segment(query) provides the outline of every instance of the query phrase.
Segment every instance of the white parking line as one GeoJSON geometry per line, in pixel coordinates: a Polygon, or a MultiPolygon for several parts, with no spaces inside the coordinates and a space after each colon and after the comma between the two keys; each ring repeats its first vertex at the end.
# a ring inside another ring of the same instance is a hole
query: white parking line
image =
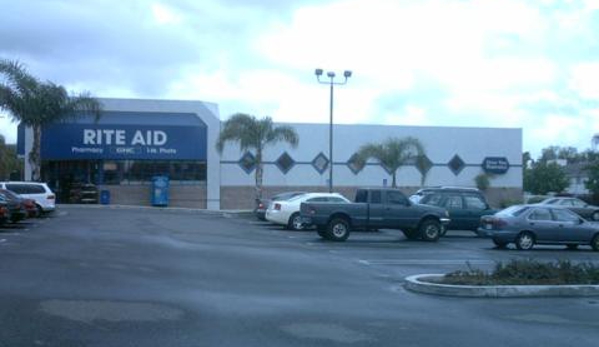
{"type": "Polygon", "coordinates": [[[3,243],[7,241],[7,239],[0,239],[0,243],[3,243]]]}
{"type": "Polygon", "coordinates": [[[468,263],[474,265],[491,265],[496,263],[492,260],[478,259],[359,259],[358,263],[365,265],[464,265],[468,263]]]}

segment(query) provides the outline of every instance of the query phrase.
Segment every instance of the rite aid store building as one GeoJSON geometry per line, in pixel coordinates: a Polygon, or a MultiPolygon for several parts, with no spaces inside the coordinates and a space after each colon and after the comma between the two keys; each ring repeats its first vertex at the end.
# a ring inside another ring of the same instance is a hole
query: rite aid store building
{"type": "MultiPolygon", "coordinates": [[[[242,153],[236,144],[228,143],[220,156],[215,147],[221,125],[217,104],[195,101],[101,99],[103,106],[102,116],[97,122],[89,115],[73,121],[51,125],[43,129],[41,149],[42,163],[42,178],[56,191],[60,201],[68,202],[69,190],[77,184],[91,183],[101,190],[110,191],[110,204],[150,205],[150,189],[152,177],[162,175],[169,177],[169,206],[213,209],[253,209],[255,163],[253,152],[242,153]]],[[[353,154],[365,143],[383,141],[390,137],[412,136],[420,140],[426,149],[426,165],[419,169],[414,165],[402,166],[397,173],[397,185],[408,194],[423,186],[453,185],[475,187],[475,177],[482,173],[493,174],[487,196],[493,205],[503,200],[518,198],[522,193],[522,129],[392,126],[384,125],[334,125],[334,189],[352,199],[357,187],[390,185],[391,175],[375,161],[359,168],[353,161],[353,154]]],[[[264,192],[266,196],[286,190],[328,191],[328,160],[329,124],[285,124],[294,127],[299,136],[299,145],[295,149],[282,142],[264,150],[264,192]]],[[[32,144],[32,130],[20,127],[19,132],[19,148],[22,154],[30,152],[32,144]]],[[[30,177],[31,168],[25,159],[25,177],[30,177]]]]}

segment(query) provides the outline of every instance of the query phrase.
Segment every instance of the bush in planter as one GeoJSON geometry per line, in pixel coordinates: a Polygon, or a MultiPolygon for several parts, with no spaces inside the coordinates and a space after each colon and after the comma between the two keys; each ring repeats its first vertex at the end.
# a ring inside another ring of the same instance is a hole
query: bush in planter
{"type": "Polygon", "coordinates": [[[447,274],[439,281],[444,284],[465,285],[561,285],[586,284],[599,285],[599,268],[591,263],[580,263],[576,264],[572,263],[568,260],[560,260],[556,262],[545,263],[532,259],[526,260],[513,260],[505,264],[501,262],[497,263],[494,270],[490,272],[486,272],[479,269],[472,269],[468,263],[469,270],[465,271],[457,271],[447,274]]]}

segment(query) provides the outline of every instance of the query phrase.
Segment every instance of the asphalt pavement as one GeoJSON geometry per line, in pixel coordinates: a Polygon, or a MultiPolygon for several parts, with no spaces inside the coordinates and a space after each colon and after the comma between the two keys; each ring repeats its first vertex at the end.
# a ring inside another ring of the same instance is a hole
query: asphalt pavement
{"type": "Polygon", "coordinates": [[[405,276],[424,273],[441,273],[471,267],[491,269],[497,261],[526,258],[599,262],[599,255],[586,246],[574,252],[561,247],[540,247],[528,252],[494,249],[490,241],[477,238],[471,232],[451,232],[437,243],[409,241],[396,231],[354,233],[345,243],[324,242],[312,231],[293,232],[235,214],[208,214],[145,209],[116,209],[64,207],[51,217],[0,228],[0,346],[356,346],[595,346],[599,337],[599,299],[583,298],[478,299],[429,296],[406,291],[402,286],[405,276]]]}

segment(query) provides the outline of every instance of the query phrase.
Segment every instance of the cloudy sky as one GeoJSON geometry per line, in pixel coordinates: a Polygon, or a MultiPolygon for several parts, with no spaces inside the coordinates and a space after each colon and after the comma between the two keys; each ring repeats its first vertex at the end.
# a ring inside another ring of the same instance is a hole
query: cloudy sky
{"type": "MultiPolygon", "coordinates": [[[[599,133],[599,0],[299,0],[291,2],[276,0],[101,0],[79,1],[57,0],[0,0],[0,57],[20,60],[38,77],[64,85],[71,91],[87,90],[97,97],[183,99],[201,100],[218,103],[223,120],[235,112],[272,116],[276,121],[327,123],[329,95],[327,87],[316,82],[313,70],[318,67],[341,74],[347,68],[354,72],[347,85],[335,89],[335,121],[341,123],[523,128],[524,148],[538,154],[541,148],[551,145],[574,146],[581,150],[590,148],[592,135],[599,133]]],[[[12,142],[16,139],[15,126],[5,113],[0,120],[0,132],[12,142]]]]}

